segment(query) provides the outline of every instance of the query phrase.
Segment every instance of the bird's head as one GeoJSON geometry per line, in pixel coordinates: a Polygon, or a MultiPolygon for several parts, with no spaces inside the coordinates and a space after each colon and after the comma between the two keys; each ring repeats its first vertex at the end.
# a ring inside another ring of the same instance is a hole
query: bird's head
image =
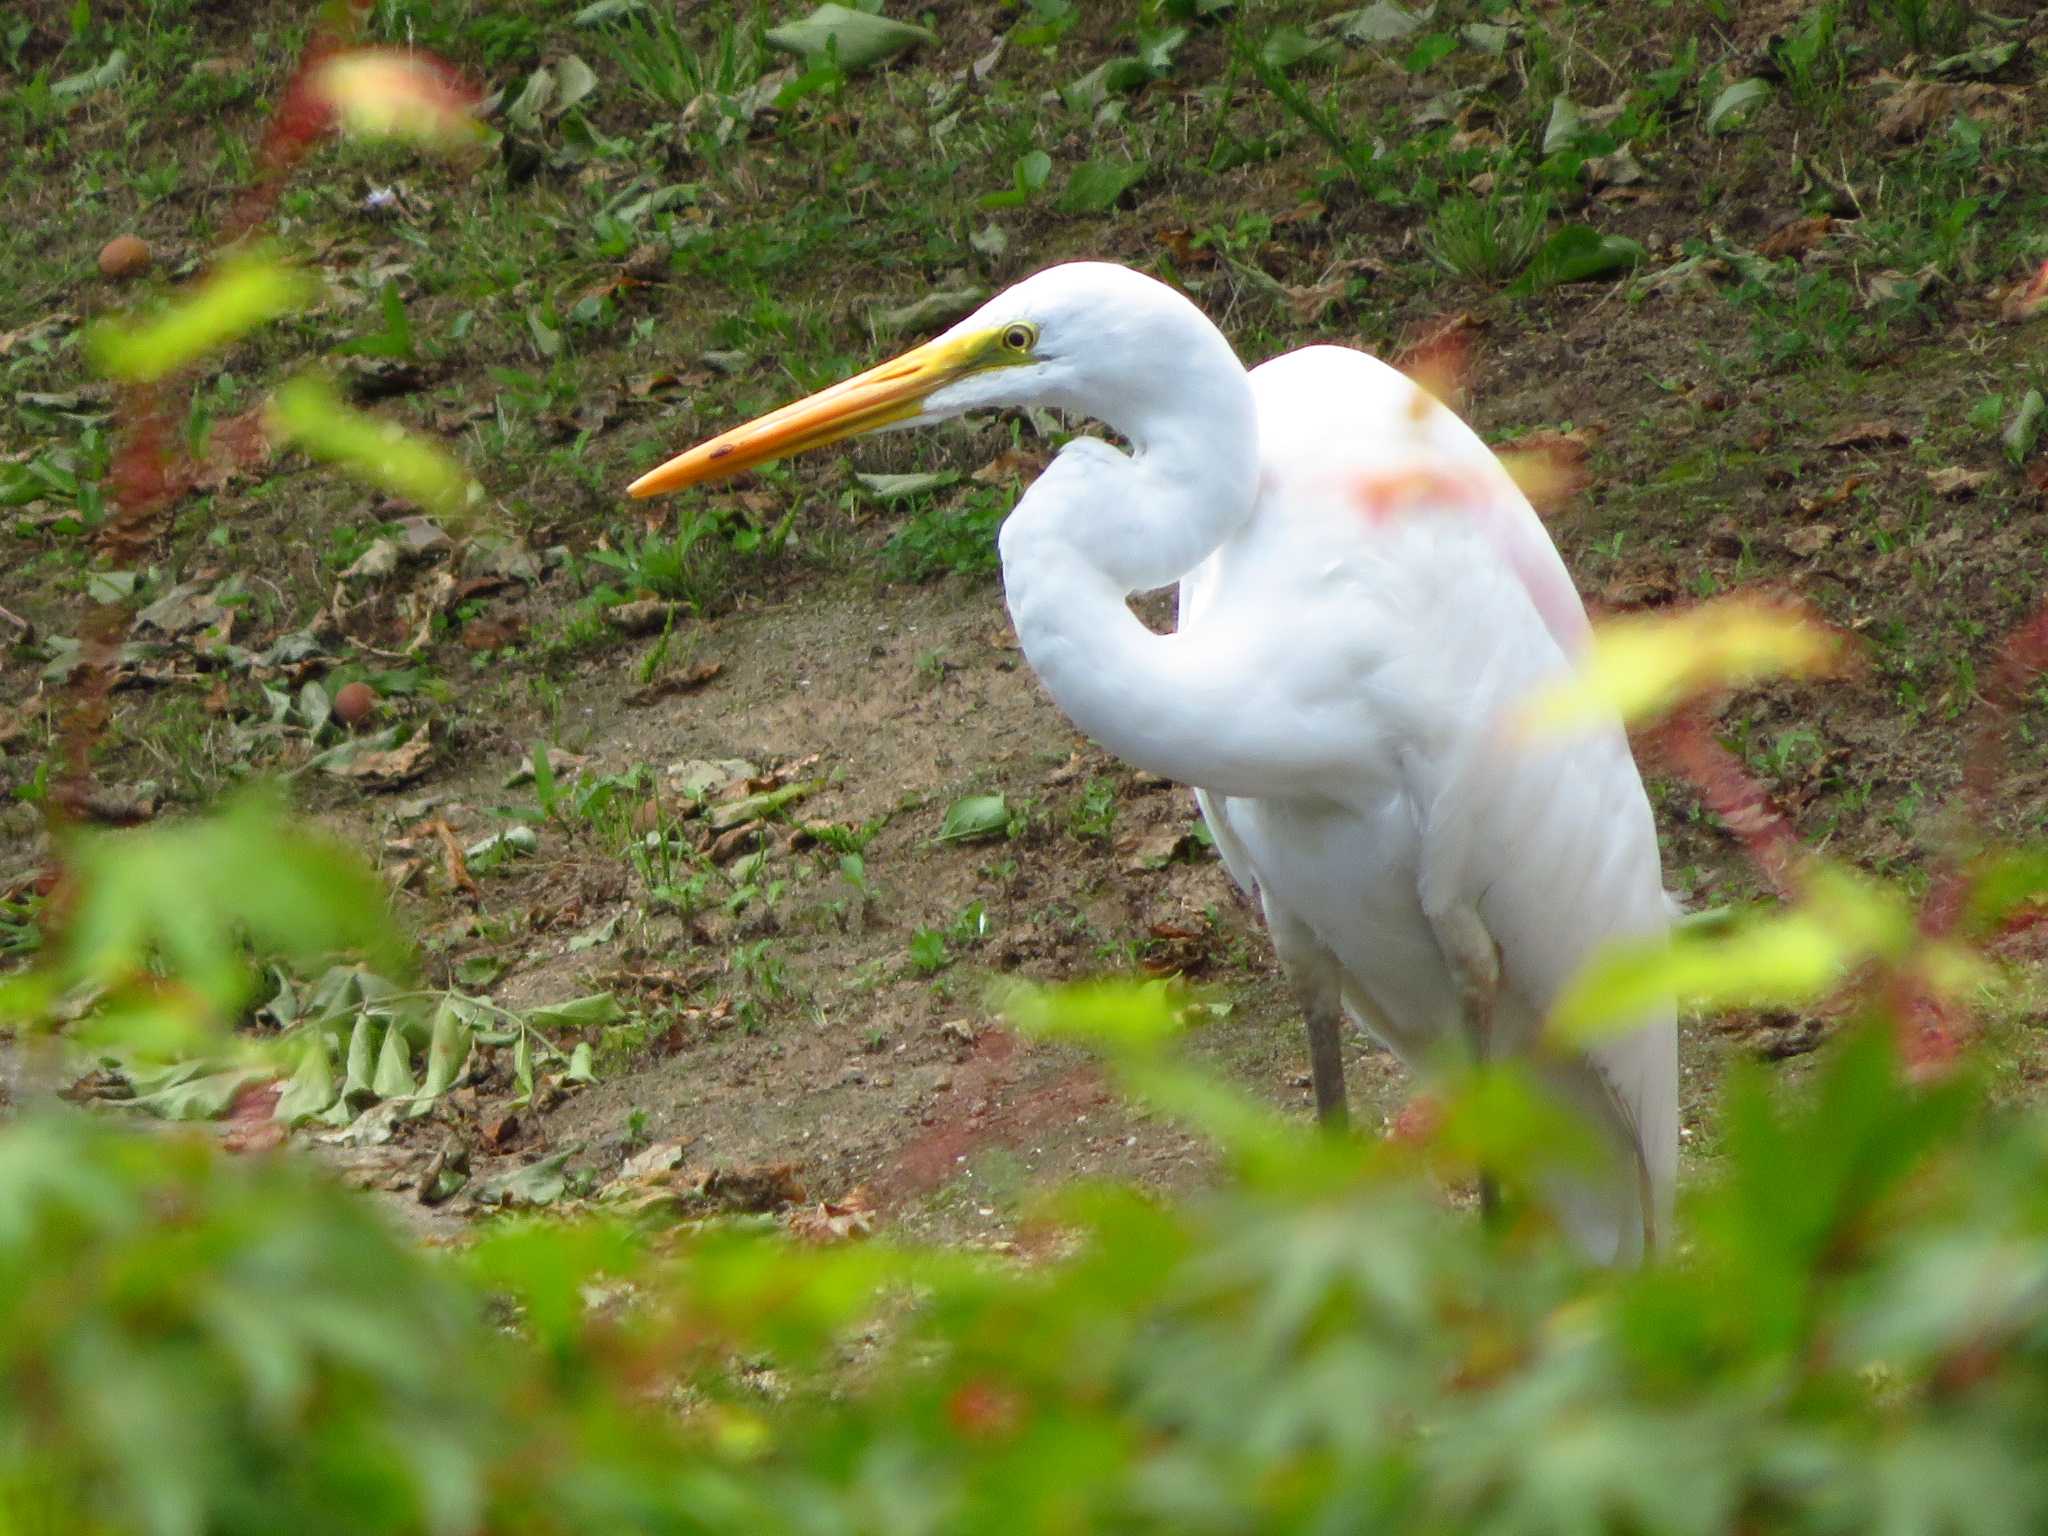
{"type": "Polygon", "coordinates": [[[699,445],[646,473],[627,488],[636,499],[660,495],[869,432],[927,424],[972,411],[1041,404],[1105,416],[1104,403],[1125,399],[1172,362],[1138,342],[1159,335],[1158,320],[1193,337],[1221,338],[1186,298],[1154,279],[1110,263],[1074,263],[1048,268],[1004,291],[937,338],[887,362],[699,445]]]}

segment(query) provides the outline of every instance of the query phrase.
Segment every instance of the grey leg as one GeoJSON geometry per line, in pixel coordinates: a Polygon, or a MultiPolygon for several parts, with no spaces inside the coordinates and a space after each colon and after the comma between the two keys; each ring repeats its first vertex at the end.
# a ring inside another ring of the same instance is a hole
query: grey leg
{"type": "Polygon", "coordinates": [[[1327,1128],[1340,1131],[1348,1128],[1348,1103],[1341,1050],[1342,1013],[1333,995],[1325,1007],[1313,1006],[1304,998],[1304,1007],[1317,1118],[1327,1128]]]}
{"type": "MultiPolygon", "coordinates": [[[[1475,910],[1463,905],[1430,914],[1435,932],[1458,988],[1464,1027],[1473,1061],[1484,1064],[1494,1056],[1493,1017],[1500,979],[1500,951],[1475,910]]],[[[1498,1181],[1490,1168],[1482,1167],[1478,1175],[1481,1222],[1489,1230],[1496,1228],[1502,1214],[1498,1181]]]]}
{"type": "Polygon", "coordinates": [[[1268,924],[1281,964],[1305,1018],[1317,1118],[1326,1128],[1340,1131],[1348,1127],[1348,1107],[1341,1050],[1344,1021],[1341,964],[1305,924],[1266,899],[1264,905],[1268,924]]]}

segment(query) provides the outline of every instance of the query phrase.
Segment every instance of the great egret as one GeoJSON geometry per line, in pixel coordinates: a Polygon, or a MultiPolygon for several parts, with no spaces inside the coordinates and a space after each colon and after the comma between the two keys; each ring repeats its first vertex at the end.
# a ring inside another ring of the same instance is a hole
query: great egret
{"type": "Polygon", "coordinates": [[[1074,262],[1023,280],[930,343],[670,459],[628,487],[646,498],[873,430],[923,424],[978,410],[1043,405],[1108,424],[1131,448],[1083,437],[1066,444],[1008,517],[999,539],[1007,602],[1024,654],[1069,720],[1126,762],[1193,786],[1228,872],[1261,902],[1279,957],[1306,1017],[1319,1114],[1341,1121],[1345,1103],[1337,1031],[1347,1014],[1422,1072],[1451,1056],[1527,1055],[1546,1086],[1598,1126],[1613,1154],[1606,1168],[1544,1186],[1569,1230],[1596,1258],[1627,1259],[1653,1244],[1667,1222],[1676,1164],[1676,1024],[1668,1006],[1579,1055],[1543,1046],[1542,1020],[1565,982],[1606,942],[1661,934],[1669,920],[1652,815],[1620,724],[1551,739],[1516,730],[1518,706],[1571,669],[1589,634],[1580,598],[1553,544],[1515,481],[1472,430],[1400,372],[1354,349],[1313,345],[1246,371],[1220,331],[1177,290],[1117,265],[1074,262]],[[1178,631],[1158,636],[1132,615],[1128,595],[1179,582],[1178,631]]]}

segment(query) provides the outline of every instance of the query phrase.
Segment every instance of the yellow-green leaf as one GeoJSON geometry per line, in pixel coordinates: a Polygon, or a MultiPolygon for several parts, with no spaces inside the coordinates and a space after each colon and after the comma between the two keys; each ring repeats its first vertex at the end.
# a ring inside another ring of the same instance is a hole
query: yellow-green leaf
{"type": "Polygon", "coordinates": [[[280,388],[266,409],[266,428],[274,436],[445,519],[462,516],[469,502],[481,494],[462,467],[442,450],[391,422],[354,410],[315,374],[301,374],[280,388]]]}
{"type": "Polygon", "coordinates": [[[363,138],[395,138],[428,145],[455,146],[476,140],[484,130],[472,114],[472,97],[448,73],[427,59],[396,49],[352,49],[330,56],[314,71],[313,89],[327,102],[344,132],[363,138]]]}
{"type": "Polygon", "coordinates": [[[1020,1033],[1078,1042],[1113,1051],[1148,1050],[1181,1032],[1181,1010],[1163,980],[1138,983],[1106,981],[1077,983],[1051,988],[1019,984],[1002,989],[997,1002],[1003,1014],[1020,1033]]]}
{"type": "Polygon", "coordinates": [[[227,345],[258,326],[301,309],[317,295],[320,286],[311,276],[258,253],[226,260],[188,294],[151,319],[130,325],[110,323],[95,331],[90,348],[98,368],[122,382],[143,383],[172,373],[227,345]]]}
{"type": "Polygon", "coordinates": [[[1828,867],[1810,871],[1804,896],[1794,908],[1736,916],[1723,924],[1676,927],[1667,938],[1614,945],[1594,957],[1560,996],[1551,1012],[1550,1033],[1558,1041],[1575,1046],[1636,1027],[1644,1014],[1673,1000],[1704,1007],[1799,1005],[1825,997],[1857,965],[1874,956],[1898,957],[1910,941],[1912,926],[1907,910],[1893,893],[1828,867]]]}
{"type": "Polygon", "coordinates": [[[1695,694],[1752,683],[1771,676],[1824,674],[1839,665],[1844,650],[1840,639],[1825,627],[1789,609],[1739,597],[1703,605],[1674,616],[1620,618],[1596,627],[1591,652],[1571,679],[1530,699],[1524,711],[1524,722],[1539,728],[1567,728],[1618,716],[1631,722],[1660,716],[1695,694]]]}

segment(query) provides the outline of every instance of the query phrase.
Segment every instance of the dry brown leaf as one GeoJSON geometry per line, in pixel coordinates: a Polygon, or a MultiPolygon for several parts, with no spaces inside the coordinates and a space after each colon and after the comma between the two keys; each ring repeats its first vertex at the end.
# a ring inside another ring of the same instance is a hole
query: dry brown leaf
{"type": "Polygon", "coordinates": [[[499,650],[515,644],[525,632],[524,622],[513,615],[474,619],[465,624],[460,632],[460,642],[465,649],[474,652],[483,652],[499,650]]]}
{"type": "Polygon", "coordinates": [[[1814,522],[1796,528],[1784,536],[1782,541],[1785,548],[1796,557],[1811,558],[1825,550],[1838,537],[1838,530],[1832,523],[1814,522]]]}
{"type": "Polygon", "coordinates": [[[1041,451],[1010,447],[970,474],[970,478],[979,483],[1006,483],[1041,472],[1049,461],[1049,456],[1041,451]]]}
{"type": "Polygon", "coordinates": [[[1935,122],[1946,114],[1958,92],[1958,87],[1937,82],[1916,82],[1905,86],[1892,94],[1877,112],[1876,123],[1880,136],[1894,143],[1907,142],[1922,137],[1935,122]]]}
{"type": "Polygon", "coordinates": [[[1818,246],[1835,228],[1835,220],[1826,214],[1813,217],[1794,219],[1782,224],[1758,246],[1758,253],[1764,257],[1777,258],[1803,255],[1818,246]]]}
{"type": "Polygon", "coordinates": [[[1666,571],[1632,576],[1608,583],[1599,590],[1596,601],[1602,608],[1620,610],[1665,604],[1674,599],[1678,591],[1678,585],[1674,576],[1666,571]]]}
{"type": "Polygon", "coordinates": [[[787,1225],[792,1235],[803,1241],[818,1244],[836,1243],[866,1237],[873,1231],[877,1214],[871,1198],[863,1188],[856,1188],[837,1201],[828,1201],[791,1211],[787,1219],[787,1225]]]}
{"type": "Polygon", "coordinates": [[[235,1095],[223,1117],[224,1133],[221,1146],[229,1152],[243,1153],[267,1151],[279,1146],[285,1139],[287,1128],[275,1119],[275,1109],[282,1095],[284,1084],[280,1079],[242,1087],[235,1095]]]}
{"type": "Polygon", "coordinates": [[[723,664],[719,662],[700,662],[679,673],[666,675],[628,695],[625,701],[631,707],[643,707],[667,698],[697,691],[722,673],[723,664]]]}
{"type": "Polygon", "coordinates": [[[1298,322],[1305,324],[1317,324],[1332,310],[1341,306],[1347,298],[1348,284],[1339,278],[1312,286],[1283,285],[1283,289],[1290,311],[1298,322]]]}
{"type": "Polygon", "coordinates": [[[1963,499],[1973,496],[1982,488],[1997,478],[1993,471],[1967,469],[1960,467],[1948,467],[1942,469],[1929,471],[1927,475],[1930,488],[1936,495],[1945,499],[1963,499]]]}
{"type": "Polygon", "coordinates": [[[1910,439],[1906,428],[1897,423],[1879,420],[1865,420],[1846,426],[1822,441],[1821,447],[1837,449],[1857,448],[1906,443],[1910,439]]]}
{"type": "Polygon", "coordinates": [[[468,871],[462,847],[451,826],[443,819],[437,819],[428,824],[427,828],[437,839],[442,847],[447,875],[450,885],[474,895],[478,892],[477,884],[468,871]]]}
{"type": "Polygon", "coordinates": [[[709,382],[710,375],[700,372],[675,373],[668,370],[639,376],[628,382],[628,394],[635,398],[647,398],[679,393],[699,387],[709,382]]]}
{"type": "Polygon", "coordinates": [[[0,333],[0,358],[4,358],[22,343],[44,335],[53,336],[59,332],[69,330],[77,325],[79,317],[73,312],[59,311],[19,328],[0,333]]]}
{"type": "Polygon", "coordinates": [[[1187,268],[1214,264],[1217,255],[1212,248],[1194,245],[1194,231],[1181,226],[1162,226],[1154,230],[1154,239],[1166,252],[1176,267],[1187,268]]]}
{"type": "Polygon", "coordinates": [[[1193,835],[1187,826],[1171,826],[1151,830],[1133,838],[1121,839],[1118,845],[1119,851],[1125,855],[1121,866],[1125,873],[1141,874],[1163,868],[1190,845],[1193,835]]]}
{"type": "Polygon", "coordinates": [[[388,750],[359,753],[336,767],[335,771],[338,776],[353,780],[368,790],[385,790],[399,787],[421,776],[429,764],[432,751],[431,732],[423,730],[406,742],[388,750]]]}
{"type": "Polygon", "coordinates": [[[669,628],[683,610],[682,605],[659,598],[644,598],[613,605],[603,612],[606,622],[626,635],[641,636],[657,633],[669,628]]]}
{"type": "Polygon", "coordinates": [[[1997,118],[2006,116],[2020,93],[1984,83],[1960,84],[1914,80],[1892,93],[1876,113],[1876,125],[1882,138],[1900,144],[1916,140],[1960,112],[1997,118]]]}
{"type": "Polygon", "coordinates": [[[2048,261],[2044,261],[2040,269],[2028,279],[2013,286],[2003,297],[2000,304],[2000,319],[2007,323],[2021,323],[2048,309],[2048,261]]]}
{"type": "Polygon", "coordinates": [[[767,822],[757,819],[734,827],[718,835],[709,845],[707,855],[714,864],[724,864],[756,848],[767,831],[767,822]]]}

